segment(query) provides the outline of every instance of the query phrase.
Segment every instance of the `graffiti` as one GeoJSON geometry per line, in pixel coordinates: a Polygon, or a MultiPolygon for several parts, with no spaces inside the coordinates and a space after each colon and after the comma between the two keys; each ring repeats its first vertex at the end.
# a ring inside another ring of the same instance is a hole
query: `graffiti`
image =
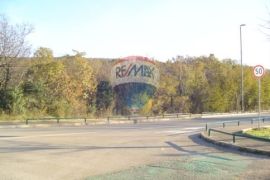
{"type": "Polygon", "coordinates": [[[155,70],[154,67],[152,67],[145,65],[139,65],[133,64],[131,63],[128,67],[128,69],[126,65],[124,65],[116,67],[116,78],[121,78],[129,76],[138,76],[138,75],[142,77],[148,77],[154,79],[154,76],[153,71],[155,70]]]}
{"type": "Polygon", "coordinates": [[[158,86],[159,76],[159,72],[154,62],[148,59],[144,58],[140,58],[136,59],[133,55],[132,58],[121,59],[113,66],[111,74],[111,81],[113,86],[116,86],[122,84],[135,82],[133,83],[143,83],[151,85],[156,87],[158,86]]]}
{"type": "Polygon", "coordinates": [[[111,73],[111,81],[116,97],[116,109],[118,113],[123,114],[130,113],[134,113],[138,111],[143,108],[146,104],[151,105],[150,100],[154,94],[158,85],[159,79],[159,72],[154,62],[145,57],[137,56],[129,56],[131,57],[124,58],[117,61],[112,68],[111,73]]]}

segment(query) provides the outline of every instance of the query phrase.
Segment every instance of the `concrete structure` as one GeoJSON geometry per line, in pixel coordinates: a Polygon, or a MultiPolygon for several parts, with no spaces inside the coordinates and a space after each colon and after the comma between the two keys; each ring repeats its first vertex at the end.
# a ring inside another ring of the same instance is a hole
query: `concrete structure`
{"type": "Polygon", "coordinates": [[[118,60],[114,65],[111,71],[111,82],[115,93],[117,97],[117,101],[116,105],[117,113],[122,114],[126,114],[135,113],[139,111],[142,107],[148,103],[150,98],[152,97],[155,91],[158,86],[159,80],[159,71],[154,61],[151,60],[146,57],[138,56],[130,56],[118,60]]]}

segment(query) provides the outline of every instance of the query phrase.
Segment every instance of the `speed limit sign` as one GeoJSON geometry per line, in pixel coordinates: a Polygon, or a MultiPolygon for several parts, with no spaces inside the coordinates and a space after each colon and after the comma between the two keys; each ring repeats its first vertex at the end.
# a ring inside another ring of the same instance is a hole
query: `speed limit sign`
{"type": "Polygon", "coordinates": [[[260,124],[261,108],[261,78],[264,74],[264,67],[260,65],[256,65],[253,70],[254,76],[257,77],[258,83],[258,115],[259,119],[258,124],[258,128],[260,128],[260,124]]]}
{"type": "Polygon", "coordinates": [[[264,75],[264,67],[260,65],[256,65],[253,70],[254,75],[255,77],[260,78],[264,75]]]}

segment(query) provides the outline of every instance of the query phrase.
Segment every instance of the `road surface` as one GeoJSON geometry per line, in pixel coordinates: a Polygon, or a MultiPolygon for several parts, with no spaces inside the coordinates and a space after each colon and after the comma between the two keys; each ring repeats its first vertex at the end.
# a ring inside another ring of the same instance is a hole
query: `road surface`
{"type": "MultiPolygon", "coordinates": [[[[177,179],[269,179],[270,175],[270,158],[265,156],[260,156],[238,152],[221,148],[207,143],[200,139],[197,135],[200,131],[204,130],[206,122],[213,122],[236,119],[234,118],[212,118],[208,119],[201,119],[155,122],[138,124],[100,125],[92,126],[70,127],[24,128],[0,128],[0,179],[85,179],[165,179],[163,178],[177,179]]],[[[236,117],[239,119],[248,117],[236,117]]]]}

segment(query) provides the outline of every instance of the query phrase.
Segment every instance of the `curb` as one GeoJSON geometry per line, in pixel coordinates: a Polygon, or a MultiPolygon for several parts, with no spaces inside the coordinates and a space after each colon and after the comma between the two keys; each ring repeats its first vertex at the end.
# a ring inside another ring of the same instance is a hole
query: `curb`
{"type": "Polygon", "coordinates": [[[262,150],[246,147],[241,146],[233,144],[220,141],[217,141],[211,138],[204,134],[206,133],[202,132],[201,132],[199,136],[206,141],[216,145],[225,147],[241,151],[255,154],[264,155],[270,156],[270,151],[262,150]]]}
{"type": "MultiPolygon", "coordinates": [[[[0,129],[9,128],[42,128],[51,127],[72,126],[85,126],[85,124],[79,123],[71,123],[67,124],[64,123],[60,124],[31,124],[25,125],[27,124],[15,125],[0,125],[0,129]]],[[[89,123],[88,125],[90,125],[89,123]]]]}
{"type": "Polygon", "coordinates": [[[0,129],[9,128],[27,128],[31,126],[27,125],[0,125],[0,129]]]}

